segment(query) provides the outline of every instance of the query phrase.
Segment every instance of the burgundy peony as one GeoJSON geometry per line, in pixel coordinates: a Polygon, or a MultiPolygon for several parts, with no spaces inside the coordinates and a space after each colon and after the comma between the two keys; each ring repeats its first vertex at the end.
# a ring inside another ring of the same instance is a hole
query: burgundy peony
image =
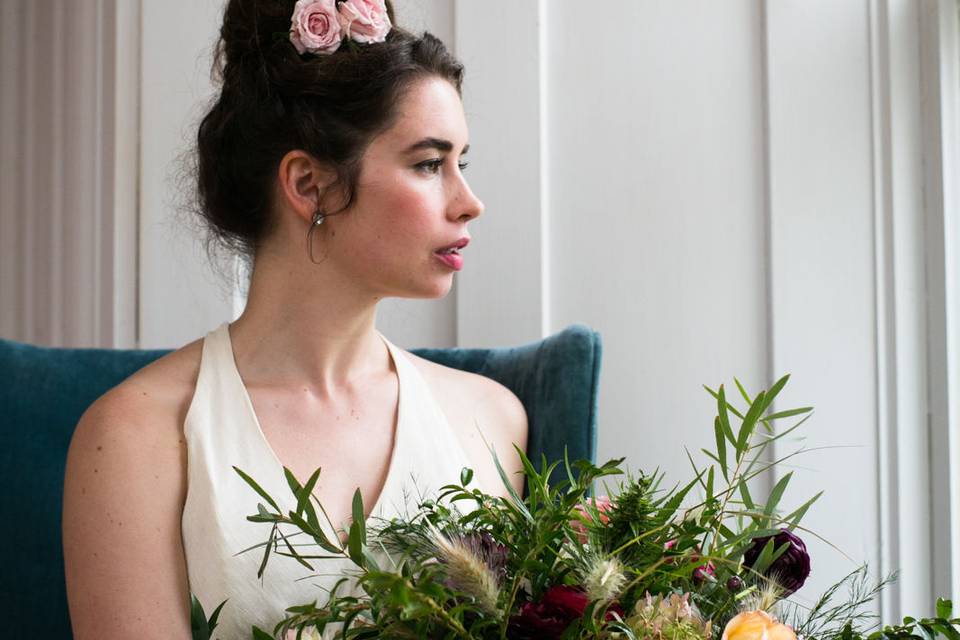
{"type": "MultiPolygon", "coordinates": [[[[766,570],[765,575],[774,579],[780,587],[784,588],[784,597],[791,595],[802,587],[810,572],[810,559],[805,545],[801,539],[788,530],[784,529],[774,536],[774,550],[787,543],[791,546],[766,570]]],[[[751,568],[755,565],[764,547],[771,538],[769,537],[754,538],[753,544],[744,555],[744,565],[751,568]]]]}
{"type": "MultiPolygon", "coordinates": [[[[589,601],[583,588],[561,585],[555,585],[547,590],[539,602],[522,604],[518,614],[513,617],[510,622],[508,637],[519,640],[547,640],[560,637],[572,622],[582,617],[589,601]]],[[[606,616],[606,620],[613,620],[613,611],[623,617],[624,612],[617,604],[609,606],[606,616]]]]}

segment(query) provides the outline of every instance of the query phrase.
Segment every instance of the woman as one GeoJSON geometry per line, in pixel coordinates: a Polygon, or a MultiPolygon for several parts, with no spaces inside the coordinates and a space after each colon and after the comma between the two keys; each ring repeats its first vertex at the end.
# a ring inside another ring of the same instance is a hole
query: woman
{"type": "Polygon", "coordinates": [[[218,637],[248,637],[251,623],[267,628],[284,616],[283,607],[316,600],[346,571],[346,563],[319,564],[315,578],[288,558],[271,559],[262,584],[256,577],[259,553],[234,554],[266,538],[268,529],[244,519],[256,509],[257,497],[230,468],[236,466],[253,476],[275,496],[287,493],[281,471],[285,465],[303,482],[318,466],[323,470],[315,493],[336,527],[348,522],[353,491],[360,488],[368,515],[397,515],[413,504],[410,494],[456,480],[463,465],[475,469],[475,483],[492,494],[505,494],[486,445],[493,446],[518,490],[523,486],[513,445],[526,448],[527,420],[522,405],[509,390],[487,378],[436,365],[395,347],[375,329],[376,303],[388,296],[435,298],[445,295],[462,263],[459,252],[469,239],[468,226],[484,209],[461,174],[469,141],[460,96],[462,66],[429,33],[418,38],[392,25],[392,9],[379,0],[229,0],[214,63],[222,78],[221,94],[198,128],[197,181],[200,209],[214,236],[245,253],[253,263],[247,306],[241,317],[144,368],[99,399],[81,418],[69,450],[65,487],[64,540],[68,597],[76,640],[137,637],[190,638],[188,595],[193,591],[208,612],[225,599],[218,637]]]}

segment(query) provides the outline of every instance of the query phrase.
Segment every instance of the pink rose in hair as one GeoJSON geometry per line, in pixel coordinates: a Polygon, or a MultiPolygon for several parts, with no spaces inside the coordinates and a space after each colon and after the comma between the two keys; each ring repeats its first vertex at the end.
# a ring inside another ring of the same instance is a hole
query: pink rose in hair
{"type": "Polygon", "coordinates": [[[366,43],[383,42],[391,28],[391,25],[384,0],[346,0],[339,5],[339,17],[342,28],[345,32],[346,36],[359,43],[366,43]]]}
{"type": "Polygon", "coordinates": [[[290,39],[298,53],[332,53],[338,49],[342,40],[342,33],[337,11],[335,0],[298,0],[295,6],[291,24],[290,39]]]}

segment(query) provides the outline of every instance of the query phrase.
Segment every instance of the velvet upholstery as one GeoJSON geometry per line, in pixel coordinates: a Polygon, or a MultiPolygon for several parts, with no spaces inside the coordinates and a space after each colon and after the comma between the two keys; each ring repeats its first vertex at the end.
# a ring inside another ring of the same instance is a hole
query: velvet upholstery
{"type": "MultiPolygon", "coordinates": [[[[0,605],[6,629],[16,635],[49,638],[71,638],[64,583],[61,532],[61,516],[65,459],[72,432],[82,413],[97,397],[167,351],[44,348],[0,339],[0,476],[2,480],[3,548],[0,588],[0,605]]],[[[413,353],[442,364],[487,376],[512,389],[524,405],[530,422],[528,454],[537,462],[543,453],[550,461],[563,459],[564,445],[568,448],[570,459],[595,458],[595,426],[601,347],[600,335],[583,325],[574,325],[543,340],[512,348],[478,349],[411,349],[413,353]]]]}

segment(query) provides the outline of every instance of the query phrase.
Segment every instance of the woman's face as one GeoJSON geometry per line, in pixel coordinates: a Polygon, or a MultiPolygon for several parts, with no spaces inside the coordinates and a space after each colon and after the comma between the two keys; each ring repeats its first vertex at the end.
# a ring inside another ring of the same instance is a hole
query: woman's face
{"type": "Polygon", "coordinates": [[[418,81],[407,91],[398,105],[397,119],[392,127],[372,140],[363,158],[354,202],[344,214],[329,218],[337,223],[324,230],[321,251],[379,296],[414,297],[441,297],[449,291],[454,273],[469,259],[469,249],[459,249],[460,256],[441,258],[436,252],[470,236],[466,225],[483,212],[483,204],[471,191],[463,175],[464,155],[468,147],[468,133],[460,97],[452,85],[443,79],[430,77],[418,81]]]}

